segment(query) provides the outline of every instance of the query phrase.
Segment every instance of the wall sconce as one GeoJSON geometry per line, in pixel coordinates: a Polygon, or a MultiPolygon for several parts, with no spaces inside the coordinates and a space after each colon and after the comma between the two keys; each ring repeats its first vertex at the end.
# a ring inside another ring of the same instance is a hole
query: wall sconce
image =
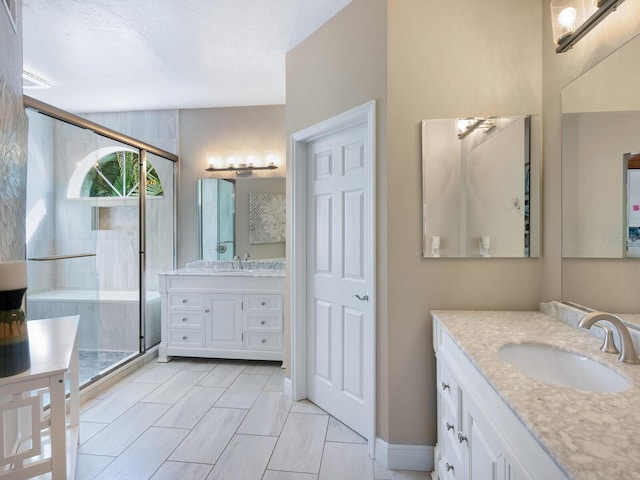
{"type": "Polygon", "coordinates": [[[456,124],[459,139],[462,140],[477,129],[481,129],[484,133],[488,133],[496,127],[496,117],[481,118],[473,117],[469,118],[459,119],[456,124]]]}
{"type": "Polygon", "coordinates": [[[271,154],[266,156],[263,163],[259,157],[252,155],[247,156],[246,159],[234,156],[230,156],[224,162],[220,157],[210,156],[208,159],[208,166],[205,170],[209,172],[230,171],[235,171],[237,176],[251,176],[254,170],[273,170],[279,168],[279,156],[271,154]]]}
{"type": "Polygon", "coordinates": [[[610,13],[616,9],[624,0],[551,0],[551,5],[552,27],[554,39],[557,45],[556,53],[562,53],[568,50],[583,37],[610,13]]]}

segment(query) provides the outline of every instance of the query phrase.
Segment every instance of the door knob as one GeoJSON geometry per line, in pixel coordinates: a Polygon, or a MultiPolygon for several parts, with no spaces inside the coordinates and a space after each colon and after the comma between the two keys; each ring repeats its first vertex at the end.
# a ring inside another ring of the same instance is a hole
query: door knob
{"type": "Polygon", "coordinates": [[[362,296],[358,294],[354,294],[353,296],[359,300],[362,301],[368,301],[369,299],[368,293],[362,296]]]}

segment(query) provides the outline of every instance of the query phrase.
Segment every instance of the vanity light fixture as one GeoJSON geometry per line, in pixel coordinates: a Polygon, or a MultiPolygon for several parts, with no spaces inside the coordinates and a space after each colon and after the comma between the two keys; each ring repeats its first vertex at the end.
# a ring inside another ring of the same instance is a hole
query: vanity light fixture
{"type": "Polygon", "coordinates": [[[470,118],[458,119],[456,126],[458,133],[458,138],[462,140],[477,129],[482,129],[484,133],[488,133],[496,127],[496,117],[474,117],[470,118]]]}
{"type": "Polygon", "coordinates": [[[562,53],[567,51],[610,13],[616,9],[624,0],[551,0],[551,10],[553,35],[557,45],[556,53],[562,53]]]}
{"type": "Polygon", "coordinates": [[[209,157],[208,162],[208,166],[205,170],[209,172],[231,171],[235,171],[237,176],[251,176],[254,170],[273,170],[278,168],[279,158],[277,155],[269,155],[265,158],[265,162],[263,165],[256,156],[251,155],[244,159],[238,159],[238,157],[232,156],[228,157],[225,163],[218,157],[209,157]]]}

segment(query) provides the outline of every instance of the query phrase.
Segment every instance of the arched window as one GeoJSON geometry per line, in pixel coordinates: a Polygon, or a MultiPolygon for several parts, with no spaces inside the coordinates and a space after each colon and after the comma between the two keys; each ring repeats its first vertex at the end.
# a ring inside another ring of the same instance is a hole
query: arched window
{"type": "MultiPolygon", "coordinates": [[[[140,179],[139,174],[139,153],[134,151],[120,150],[108,154],[100,158],[87,173],[82,184],[80,197],[118,197],[123,198],[139,196],[140,179]]],[[[155,197],[162,196],[163,190],[158,174],[153,166],[147,161],[146,186],[146,197],[155,197]]]]}

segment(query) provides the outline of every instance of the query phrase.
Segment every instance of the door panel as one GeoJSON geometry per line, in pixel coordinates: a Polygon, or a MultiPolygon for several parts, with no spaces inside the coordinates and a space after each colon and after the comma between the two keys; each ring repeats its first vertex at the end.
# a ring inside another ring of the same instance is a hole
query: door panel
{"type": "Polygon", "coordinates": [[[309,399],[362,435],[367,436],[370,401],[367,397],[369,390],[367,364],[369,355],[372,321],[368,314],[366,301],[371,272],[367,271],[365,257],[365,232],[369,231],[369,204],[364,142],[366,129],[364,124],[310,142],[307,146],[307,226],[308,254],[311,259],[307,275],[308,371],[307,392],[309,399]]]}

